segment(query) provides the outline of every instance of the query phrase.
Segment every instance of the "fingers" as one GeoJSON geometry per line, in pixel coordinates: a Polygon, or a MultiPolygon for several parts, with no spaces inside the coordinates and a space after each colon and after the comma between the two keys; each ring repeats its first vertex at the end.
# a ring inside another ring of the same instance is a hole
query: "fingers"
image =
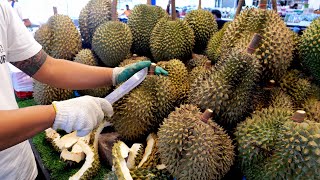
{"type": "Polygon", "coordinates": [[[110,117],[114,114],[112,105],[106,100],[106,99],[100,98],[95,99],[98,101],[100,105],[102,110],[106,116],[110,117]]]}
{"type": "Polygon", "coordinates": [[[162,68],[157,66],[155,70],[155,74],[158,75],[163,75],[167,76],[168,74],[168,72],[162,68]]]}
{"type": "Polygon", "coordinates": [[[151,65],[151,61],[142,61],[135,63],[132,68],[135,72],[139,71],[144,68],[147,67],[149,67],[151,65]]]}

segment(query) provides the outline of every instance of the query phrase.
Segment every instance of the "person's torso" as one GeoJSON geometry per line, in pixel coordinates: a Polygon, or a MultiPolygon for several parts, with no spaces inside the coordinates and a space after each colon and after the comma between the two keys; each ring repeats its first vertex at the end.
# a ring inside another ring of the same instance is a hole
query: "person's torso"
{"type": "MultiPolygon", "coordinates": [[[[32,151],[30,145],[27,140],[23,142],[0,152],[0,179],[3,180],[28,179],[35,179],[37,172],[36,165],[32,151]]],[[[0,110],[12,110],[18,108],[15,98],[12,83],[8,66],[7,53],[7,32],[4,16],[0,13],[0,110]]],[[[4,2],[0,0],[0,4],[4,2]]]]}

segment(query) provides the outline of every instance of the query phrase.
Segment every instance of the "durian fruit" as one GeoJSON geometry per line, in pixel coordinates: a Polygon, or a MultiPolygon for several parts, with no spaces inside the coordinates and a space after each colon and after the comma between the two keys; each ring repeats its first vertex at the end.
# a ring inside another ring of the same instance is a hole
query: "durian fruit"
{"type": "Polygon", "coordinates": [[[313,120],[319,123],[320,123],[320,101],[315,98],[310,98],[303,104],[303,108],[306,112],[308,119],[313,120]]]}
{"type": "Polygon", "coordinates": [[[85,159],[85,155],[81,147],[78,143],[77,143],[72,146],[72,150],[70,151],[66,150],[68,149],[63,149],[61,152],[60,157],[62,160],[68,163],[74,164],[72,163],[74,162],[79,163],[81,161],[85,159]]]}
{"type": "Polygon", "coordinates": [[[173,86],[170,81],[168,77],[162,76],[152,75],[148,75],[144,81],[140,85],[114,104],[114,114],[111,120],[116,131],[124,138],[128,140],[133,140],[138,139],[148,134],[158,128],[159,124],[163,121],[163,118],[167,116],[172,108],[173,100],[172,94],[171,94],[173,86]]]}
{"type": "Polygon", "coordinates": [[[194,47],[193,52],[201,54],[202,53],[203,53],[207,46],[208,42],[213,34],[218,31],[218,26],[212,13],[209,11],[201,9],[196,9],[198,10],[194,10],[190,11],[185,17],[185,20],[192,29],[194,31],[195,39],[195,43],[194,47]]]}
{"type": "Polygon", "coordinates": [[[36,103],[40,105],[46,105],[50,104],[54,101],[58,101],[65,100],[69,99],[73,97],[73,92],[72,90],[56,88],[50,86],[46,84],[41,83],[37,81],[34,81],[33,86],[33,96],[36,103]]]}
{"type": "MultiPolygon", "coordinates": [[[[221,123],[226,123],[231,125],[245,118],[252,108],[252,104],[253,92],[257,79],[259,76],[260,65],[257,59],[252,55],[240,49],[233,49],[217,63],[211,73],[208,73],[195,79],[191,85],[189,96],[189,103],[196,105],[201,109],[204,110],[209,108],[213,110],[215,114],[215,119],[221,123]]],[[[252,42],[255,42],[254,38],[252,42]]],[[[252,48],[248,48],[248,50],[252,48]]]]}
{"type": "Polygon", "coordinates": [[[289,71],[286,75],[284,75],[280,81],[280,85],[282,89],[292,97],[292,100],[297,107],[301,107],[301,104],[303,104],[305,100],[306,101],[309,96],[311,92],[311,83],[306,79],[300,78],[300,72],[296,70],[291,70],[293,71],[289,71]]]}
{"type": "Polygon", "coordinates": [[[59,15],[59,14],[50,17],[47,23],[48,27],[51,31],[51,46],[47,49],[51,49],[47,53],[51,56],[55,58],[62,59],[72,60],[76,54],[80,51],[81,47],[81,37],[79,32],[73,22],[68,16],[64,15],[59,15]]]}
{"type": "Polygon", "coordinates": [[[94,34],[92,41],[92,46],[93,50],[99,57],[104,64],[109,67],[114,67],[119,65],[121,61],[125,59],[130,52],[130,50],[132,43],[132,35],[129,27],[125,24],[121,22],[115,21],[111,21],[105,23],[98,27],[94,34]]]}
{"type": "MultiPolygon", "coordinates": [[[[88,38],[88,43],[92,44],[92,40],[95,32],[98,27],[106,22],[110,21],[111,19],[111,0],[90,0],[85,8],[87,8],[88,15],[84,12],[83,14],[80,14],[79,18],[81,17],[87,22],[86,25],[88,26],[83,26],[83,31],[89,31],[89,37],[86,37],[87,40],[88,38]]],[[[80,27],[80,32],[81,30],[81,25],[80,27]]]]}
{"type": "Polygon", "coordinates": [[[320,147],[319,143],[320,137],[320,123],[314,122],[315,121],[304,120],[305,112],[303,111],[298,111],[293,115],[292,120],[290,119],[282,126],[278,134],[278,139],[277,143],[275,147],[275,151],[270,159],[270,163],[266,163],[265,172],[266,172],[265,176],[271,179],[319,179],[320,167],[320,147]]]}
{"type": "Polygon", "coordinates": [[[294,104],[291,97],[286,93],[280,89],[276,89],[271,92],[271,98],[269,106],[270,106],[274,108],[288,108],[290,109],[294,107],[294,104]]]}
{"type": "Polygon", "coordinates": [[[189,81],[191,84],[195,82],[194,81],[198,78],[202,79],[201,78],[206,76],[211,73],[211,72],[213,69],[211,63],[211,61],[209,60],[207,60],[206,63],[200,66],[198,66],[192,69],[192,70],[189,74],[189,81]]]}
{"type": "Polygon", "coordinates": [[[214,33],[208,42],[207,48],[205,53],[210,60],[211,60],[213,64],[217,62],[219,60],[221,53],[221,42],[223,39],[224,34],[228,26],[231,22],[226,22],[220,30],[216,33],[214,33]]]}
{"type": "Polygon", "coordinates": [[[124,67],[128,65],[142,61],[150,60],[146,57],[144,56],[140,56],[134,55],[133,56],[129,58],[122,61],[119,65],[119,67],[124,67]]]}
{"type": "Polygon", "coordinates": [[[275,146],[278,141],[282,141],[284,139],[278,139],[278,134],[282,126],[289,120],[293,113],[292,109],[288,108],[277,108],[269,107],[269,108],[258,111],[250,117],[247,118],[246,121],[242,122],[237,126],[235,134],[238,147],[238,151],[239,163],[244,174],[248,179],[270,179],[264,174],[266,173],[264,168],[267,163],[269,163],[269,157],[270,159],[276,150],[277,150],[275,146]]]}
{"type": "Polygon", "coordinates": [[[49,53],[51,49],[50,49],[52,45],[52,41],[51,36],[52,38],[52,34],[51,30],[47,24],[42,24],[39,29],[35,32],[34,38],[36,39],[38,43],[42,45],[42,49],[46,52],[49,53]]]}
{"type": "Polygon", "coordinates": [[[128,26],[130,27],[133,37],[132,52],[141,56],[144,56],[151,57],[150,43],[150,39],[152,31],[156,24],[161,18],[168,17],[167,13],[160,7],[158,6],[154,6],[143,4],[139,4],[141,5],[137,5],[133,8],[131,13],[128,19],[128,26]]]}
{"type": "Polygon", "coordinates": [[[137,166],[139,168],[156,168],[160,163],[160,159],[157,146],[158,140],[158,139],[157,135],[152,133],[147,138],[147,145],[144,151],[144,153],[141,160],[137,166]]]}
{"type": "Polygon", "coordinates": [[[116,175],[118,180],[133,180],[133,178],[131,176],[130,171],[127,166],[125,158],[127,158],[129,153],[130,149],[124,142],[120,141],[119,141],[113,145],[112,152],[113,162],[113,166],[112,168],[116,175]]]}
{"type": "Polygon", "coordinates": [[[86,5],[86,6],[81,9],[79,16],[79,28],[82,40],[82,44],[84,48],[91,48],[91,42],[89,29],[88,24],[88,18],[90,11],[90,7],[93,1],[94,0],[90,0],[86,5]]]}
{"type": "Polygon", "coordinates": [[[158,150],[160,154],[161,162],[166,165],[166,169],[177,179],[221,179],[229,170],[234,160],[234,147],[231,140],[224,130],[210,119],[207,119],[211,116],[206,115],[208,111],[203,115],[197,107],[193,105],[181,105],[165,119],[158,132],[159,139],[158,146],[158,150]]]}
{"type": "Polygon", "coordinates": [[[192,57],[193,58],[189,60],[186,64],[186,65],[188,72],[191,72],[193,68],[201,66],[204,66],[209,59],[208,60],[207,56],[198,54],[193,54],[192,57]]]}
{"type": "Polygon", "coordinates": [[[169,80],[171,81],[171,85],[174,87],[172,93],[171,91],[173,98],[174,96],[175,101],[178,101],[178,104],[185,99],[186,99],[190,86],[188,79],[188,72],[186,67],[183,62],[177,59],[173,59],[169,61],[161,61],[157,63],[157,65],[165,69],[168,73],[169,80]]]}
{"type": "Polygon", "coordinates": [[[299,51],[302,61],[302,65],[306,68],[307,68],[311,75],[319,82],[320,82],[320,49],[319,45],[320,41],[320,20],[319,18],[315,20],[310,24],[310,25],[304,32],[300,39],[299,45],[299,51]]]}
{"type": "MultiPolygon", "coordinates": [[[[90,49],[82,49],[76,56],[74,60],[74,62],[75,62],[92,66],[98,66],[97,60],[96,59],[93,53],[90,49]]],[[[92,89],[80,90],[77,91],[82,95],[88,95],[96,97],[104,97],[107,95],[111,88],[107,86],[106,87],[96,88],[92,89]]]]}
{"type": "Polygon", "coordinates": [[[100,164],[99,157],[97,149],[94,149],[93,147],[82,141],[78,141],[78,144],[82,149],[86,156],[85,161],[83,165],[78,172],[69,178],[69,180],[73,180],[84,179],[84,180],[91,179],[95,176],[100,168],[100,164]]]}
{"type": "Polygon", "coordinates": [[[143,154],[144,146],[141,144],[135,143],[135,145],[134,143],[130,149],[127,161],[127,166],[129,169],[130,170],[134,169],[138,165],[142,158],[143,154]],[[138,158],[139,160],[137,163],[138,158]]]}
{"type": "Polygon", "coordinates": [[[168,180],[173,179],[168,171],[164,170],[160,170],[156,168],[138,168],[131,171],[130,172],[131,175],[134,180],[146,180],[144,179],[151,180],[168,180]]]}
{"type": "Polygon", "coordinates": [[[52,145],[56,151],[60,152],[64,149],[68,149],[72,147],[75,143],[76,144],[80,137],[76,136],[76,132],[74,132],[67,134],[62,137],[61,137],[59,133],[51,128],[49,128],[45,130],[46,138],[52,145]]]}
{"type": "Polygon", "coordinates": [[[243,10],[227,28],[224,34],[223,39],[221,43],[221,55],[227,55],[229,50],[235,47],[246,47],[250,41],[254,33],[258,33],[263,37],[263,41],[261,41],[261,45],[257,48],[254,54],[259,60],[262,67],[262,79],[267,81],[271,79],[277,81],[285,74],[288,67],[289,67],[293,57],[293,40],[292,35],[284,22],[278,14],[274,11],[259,9],[250,8],[252,9],[243,10]]]}
{"type": "Polygon", "coordinates": [[[171,59],[178,59],[184,62],[191,58],[192,54],[192,50],[194,46],[194,35],[193,30],[189,27],[185,21],[179,20],[171,21],[166,18],[162,18],[156,25],[153,30],[150,40],[150,45],[153,58],[156,62],[161,61],[167,61],[171,59]]]}

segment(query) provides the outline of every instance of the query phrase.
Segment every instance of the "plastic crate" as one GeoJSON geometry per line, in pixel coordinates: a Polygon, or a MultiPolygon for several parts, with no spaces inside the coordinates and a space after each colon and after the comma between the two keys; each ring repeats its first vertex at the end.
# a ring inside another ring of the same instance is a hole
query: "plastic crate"
{"type": "Polygon", "coordinates": [[[31,91],[24,92],[22,91],[23,92],[14,91],[16,96],[20,99],[23,99],[32,98],[33,94],[33,92],[31,91]]]}

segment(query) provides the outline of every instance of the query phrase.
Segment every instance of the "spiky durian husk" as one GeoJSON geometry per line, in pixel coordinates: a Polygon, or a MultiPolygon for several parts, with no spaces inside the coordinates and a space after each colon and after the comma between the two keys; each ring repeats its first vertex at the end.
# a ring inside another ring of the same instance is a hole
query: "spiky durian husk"
{"type": "Polygon", "coordinates": [[[269,158],[271,158],[276,149],[275,148],[276,143],[280,140],[281,141],[283,139],[278,139],[278,133],[280,132],[281,126],[289,120],[293,113],[292,109],[286,108],[275,108],[271,107],[257,112],[251,117],[248,117],[245,121],[239,124],[236,129],[235,135],[238,146],[240,166],[245,175],[249,179],[259,179],[265,175],[264,166],[267,162],[269,158]]]}
{"type": "Polygon", "coordinates": [[[165,62],[167,61],[162,61],[157,63],[157,65],[165,69],[169,74],[168,76],[174,88],[173,87],[172,95],[175,99],[175,101],[178,101],[178,104],[186,98],[188,90],[189,92],[190,84],[188,80],[188,72],[186,67],[184,64],[184,63],[177,59],[172,59],[172,60],[165,62]]]}
{"type": "Polygon", "coordinates": [[[158,147],[162,163],[166,165],[167,169],[172,175],[178,179],[221,179],[228,171],[234,160],[234,155],[232,142],[228,136],[223,130],[223,129],[213,122],[205,123],[200,120],[201,114],[200,110],[196,106],[190,105],[182,105],[169,115],[161,126],[158,133],[159,139],[158,147]]]}
{"type": "Polygon", "coordinates": [[[106,66],[110,67],[114,67],[119,65],[121,61],[125,59],[130,52],[130,50],[132,43],[132,35],[129,27],[125,24],[121,22],[115,21],[111,21],[105,23],[98,27],[94,34],[92,41],[92,46],[93,50],[99,57],[106,66]]]}
{"type": "Polygon", "coordinates": [[[192,59],[189,60],[186,64],[186,65],[188,72],[191,72],[193,68],[201,66],[204,66],[209,59],[208,60],[207,56],[202,55],[198,54],[193,54],[193,55],[192,59]]]}
{"type": "Polygon", "coordinates": [[[220,57],[221,51],[220,46],[221,48],[221,42],[223,39],[224,34],[228,26],[231,22],[228,22],[224,24],[223,28],[218,31],[217,33],[213,34],[208,43],[206,51],[207,58],[211,60],[213,64],[217,62],[218,61],[220,57]]]}
{"type": "Polygon", "coordinates": [[[266,172],[265,176],[271,179],[318,179],[320,171],[319,172],[320,164],[319,160],[320,158],[320,144],[319,146],[320,137],[319,133],[320,129],[320,124],[316,122],[305,120],[301,123],[293,122],[292,120],[285,123],[282,127],[278,135],[279,140],[272,158],[269,163],[266,164],[266,172]]]}
{"type": "Polygon", "coordinates": [[[171,93],[173,87],[168,77],[152,75],[149,75],[138,87],[133,90],[127,95],[114,104],[114,109],[115,113],[112,118],[112,122],[117,132],[124,138],[129,140],[133,140],[141,137],[155,130],[167,115],[172,108],[173,98],[171,93]]]}
{"type": "Polygon", "coordinates": [[[203,66],[200,66],[193,68],[191,72],[189,74],[189,80],[190,84],[194,83],[195,82],[197,78],[204,77],[207,75],[209,75],[213,69],[214,68],[210,68],[203,66]]]}
{"type": "Polygon", "coordinates": [[[43,24],[35,33],[34,37],[37,42],[42,45],[42,49],[46,52],[49,53],[51,51],[52,41],[51,36],[52,38],[52,31],[47,24],[43,24]]]}
{"type": "Polygon", "coordinates": [[[195,43],[193,51],[200,54],[203,53],[207,46],[209,40],[214,33],[218,31],[218,26],[212,13],[209,11],[201,9],[197,9],[199,10],[193,10],[190,12],[185,16],[185,20],[192,29],[194,31],[195,39],[195,43]]]}
{"type": "Polygon", "coordinates": [[[113,171],[115,172],[117,179],[122,180],[132,180],[132,178],[130,174],[130,171],[127,166],[125,158],[127,157],[130,150],[128,146],[124,143],[121,141],[119,141],[114,144],[112,149],[113,171]]]}
{"type": "Polygon", "coordinates": [[[124,67],[128,65],[142,61],[144,61],[148,60],[148,58],[143,56],[141,57],[137,56],[133,56],[133,57],[123,60],[120,64],[119,67],[124,67]]]}
{"type": "Polygon", "coordinates": [[[262,79],[265,80],[273,79],[277,81],[285,74],[288,67],[289,67],[292,60],[293,44],[293,40],[291,36],[290,29],[287,28],[286,25],[275,11],[256,9],[251,8],[243,11],[241,13],[227,28],[224,35],[221,45],[222,54],[226,54],[231,48],[236,47],[247,47],[247,46],[251,40],[254,33],[259,33],[263,38],[263,39],[260,45],[257,49],[254,54],[259,60],[263,68],[262,73],[262,79]],[[286,44],[284,49],[283,44],[286,44]]]}
{"type": "Polygon", "coordinates": [[[210,108],[214,111],[216,120],[226,123],[232,124],[241,120],[249,113],[252,108],[252,94],[259,72],[260,65],[255,57],[236,49],[235,49],[217,63],[213,70],[209,74],[201,76],[195,79],[190,89],[189,102],[198,106],[203,110],[210,108]]]}
{"type": "MultiPolygon", "coordinates": [[[[90,49],[82,49],[76,56],[74,62],[76,62],[92,66],[98,66],[97,60],[96,59],[93,53],[90,49]]],[[[77,91],[82,95],[88,95],[96,97],[105,97],[110,90],[112,88],[108,87],[103,87],[99,88],[90,89],[82,90],[77,91]]]]}
{"type": "Polygon", "coordinates": [[[137,54],[139,55],[151,57],[150,43],[150,39],[152,31],[156,24],[160,19],[168,16],[167,14],[161,7],[148,5],[144,4],[141,4],[134,7],[131,14],[130,15],[128,21],[128,25],[130,28],[132,32],[133,37],[132,52],[137,54]]]}
{"type": "Polygon", "coordinates": [[[51,16],[48,21],[48,26],[51,31],[51,38],[52,42],[51,44],[50,51],[46,53],[55,58],[71,60],[73,60],[74,56],[80,51],[82,43],[81,42],[81,37],[79,32],[72,21],[69,16],[63,15],[58,15],[51,16]]]}
{"type": "Polygon", "coordinates": [[[271,92],[271,98],[270,103],[269,105],[275,108],[287,108],[292,109],[294,106],[292,99],[288,94],[283,91],[279,89],[276,89],[271,92]]]}
{"type": "Polygon", "coordinates": [[[293,102],[297,107],[301,107],[301,106],[304,102],[309,97],[311,90],[311,83],[307,80],[299,77],[300,72],[296,70],[291,70],[293,71],[289,71],[280,81],[280,85],[283,90],[288,94],[291,96],[293,102]]]}
{"type": "Polygon", "coordinates": [[[87,19],[87,25],[86,29],[90,30],[89,31],[89,37],[88,39],[89,43],[92,43],[92,40],[95,32],[98,27],[106,22],[110,21],[111,19],[111,0],[90,0],[88,3],[88,8],[87,6],[89,13],[87,19]]]}
{"type": "Polygon", "coordinates": [[[82,141],[78,141],[78,143],[81,147],[83,151],[86,155],[85,162],[78,172],[68,179],[73,180],[79,179],[82,180],[88,180],[95,176],[98,172],[100,168],[100,164],[98,150],[93,148],[93,147],[82,141]]]}
{"type": "Polygon", "coordinates": [[[79,19],[79,28],[81,36],[81,37],[83,40],[83,46],[87,48],[91,48],[91,42],[89,29],[88,24],[88,18],[90,11],[90,6],[92,2],[92,0],[91,0],[86,4],[85,8],[84,6],[80,12],[79,19]]]}
{"type": "Polygon", "coordinates": [[[186,22],[182,21],[183,20],[170,21],[166,18],[162,18],[156,25],[153,30],[150,40],[150,45],[153,58],[156,62],[161,61],[167,61],[171,59],[178,59],[184,61],[186,61],[191,58],[192,54],[192,50],[194,46],[194,34],[192,29],[188,26],[186,22]]]}
{"type": "Polygon", "coordinates": [[[310,24],[310,25],[304,32],[300,39],[299,53],[300,53],[302,61],[303,66],[307,68],[313,77],[319,82],[320,82],[320,50],[319,46],[320,40],[320,20],[319,18],[315,20],[310,24]]]}
{"type": "Polygon", "coordinates": [[[65,100],[69,99],[73,97],[73,91],[71,90],[56,88],[50,86],[46,84],[41,83],[37,81],[34,81],[33,92],[33,96],[36,103],[40,105],[48,105],[52,103],[54,101],[58,101],[65,100]]]}
{"type": "Polygon", "coordinates": [[[172,178],[169,172],[165,170],[160,170],[156,168],[138,168],[131,171],[130,172],[131,175],[134,180],[168,180],[172,179],[172,178]]]}
{"type": "Polygon", "coordinates": [[[158,139],[157,135],[152,133],[152,134],[149,135],[147,139],[147,145],[142,158],[142,161],[139,162],[138,167],[139,168],[155,168],[162,163],[160,163],[160,158],[157,145],[158,143],[158,139]]]}
{"type": "Polygon", "coordinates": [[[141,146],[139,149],[137,154],[135,158],[135,165],[138,166],[142,159],[145,151],[144,147],[145,148],[144,146],[141,146]]]}
{"type": "Polygon", "coordinates": [[[310,98],[303,104],[303,108],[306,112],[308,119],[313,120],[317,122],[320,122],[320,101],[315,98],[310,98]]]}

